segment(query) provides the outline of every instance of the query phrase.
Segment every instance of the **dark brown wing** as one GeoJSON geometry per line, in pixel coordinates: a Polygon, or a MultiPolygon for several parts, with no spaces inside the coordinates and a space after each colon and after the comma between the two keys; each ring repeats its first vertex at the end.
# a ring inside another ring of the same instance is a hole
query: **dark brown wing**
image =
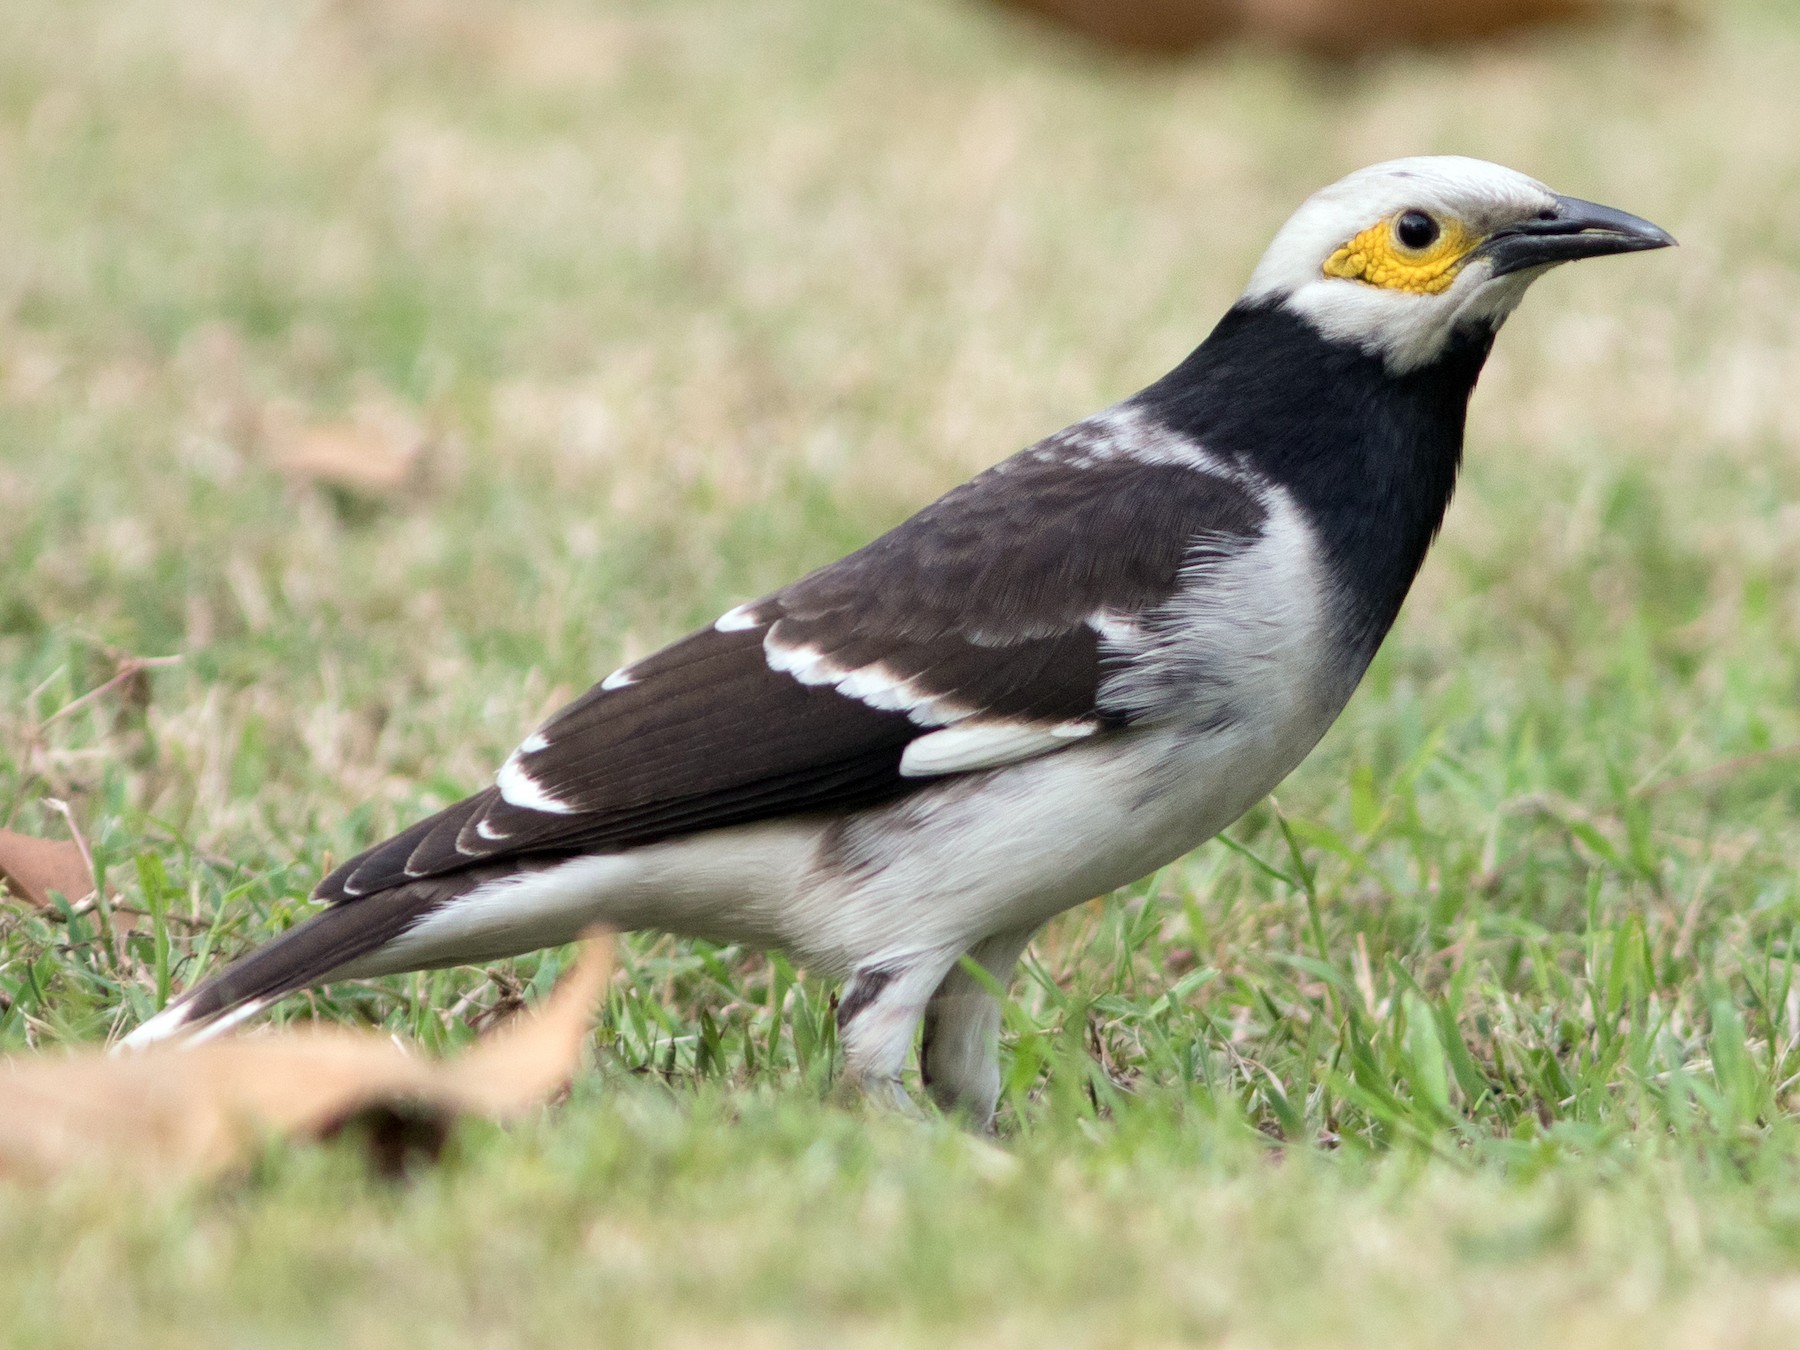
{"type": "Polygon", "coordinates": [[[340,901],[503,858],[620,849],[708,829],[808,811],[851,809],[899,796],[943,775],[1016,761],[1125,724],[1126,713],[1102,706],[1101,681],[1109,662],[1125,659],[1104,634],[1165,601],[1192,571],[1194,540],[1205,537],[1211,555],[1258,537],[1264,514],[1251,487],[1202,466],[1196,451],[1176,440],[1159,448],[1135,425],[1130,450],[1117,446],[1115,425],[1099,420],[1072,428],[972,480],[859,551],[617,673],[551,718],[510,759],[493,786],[353,859],[321,883],[319,898],[340,901]]]}

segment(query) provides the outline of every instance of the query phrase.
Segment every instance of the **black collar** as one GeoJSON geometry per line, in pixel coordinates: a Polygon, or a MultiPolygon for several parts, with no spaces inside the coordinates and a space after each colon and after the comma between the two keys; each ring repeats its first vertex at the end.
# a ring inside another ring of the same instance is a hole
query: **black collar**
{"type": "Polygon", "coordinates": [[[1240,304],[1227,313],[1206,341],[1169,374],[1134,397],[1131,403],[1219,455],[1286,489],[1304,511],[1326,550],[1346,616],[1344,636],[1370,656],[1391,624],[1448,507],[1460,463],[1467,403],[1495,336],[1485,325],[1458,341],[1434,363],[1404,375],[1392,375],[1378,357],[1323,337],[1302,318],[1278,306],[1240,304]]]}

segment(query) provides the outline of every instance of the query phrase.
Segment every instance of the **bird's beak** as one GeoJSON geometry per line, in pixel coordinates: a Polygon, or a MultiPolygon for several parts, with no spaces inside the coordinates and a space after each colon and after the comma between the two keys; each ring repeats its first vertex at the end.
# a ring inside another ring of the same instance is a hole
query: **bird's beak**
{"type": "Polygon", "coordinates": [[[1572,197],[1557,196],[1554,206],[1535,218],[1499,230],[1478,247],[1475,256],[1489,259],[1496,277],[1532,268],[1551,266],[1578,259],[1672,247],[1677,241],[1666,231],[1648,221],[1619,210],[1572,197]]]}

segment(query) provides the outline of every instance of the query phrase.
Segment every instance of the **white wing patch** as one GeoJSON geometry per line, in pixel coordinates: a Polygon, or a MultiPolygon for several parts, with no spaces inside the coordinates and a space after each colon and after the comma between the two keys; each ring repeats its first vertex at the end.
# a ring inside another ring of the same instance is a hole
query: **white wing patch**
{"type": "Polygon", "coordinates": [[[790,645],[779,641],[779,622],[764,639],[764,654],[771,668],[786,673],[804,685],[829,687],[874,709],[904,713],[917,726],[946,726],[972,716],[978,710],[932,691],[878,663],[852,668],[841,666],[807,643],[790,645]]]}
{"type": "Polygon", "coordinates": [[[600,683],[600,688],[604,691],[614,691],[628,686],[636,682],[631,673],[631,667],[627,665],[619,668],[607,675],[600,683]]]}
{"type": "Polygon", "coordinates": [[[516,807],[554,814],[573,814],[576,808],[548,794],[540,784],[525,771],[520,762],[520,754],[516,751],[502,767],[495,779],[503,800],[516,807]]]}
{"type": "Polygon", "coordinates": [[[733,608],[718,618],[713,625],[716,631],[724,633],[743,631],[756,627],[760,621],[756,614],[757,607],[760,602],[750,602],[733,608]]]}
{"type": "Polygon", "coordinates": [[[1050,725],[1002,721],[991,721],[937,731],[912,742],[903,754],[899,771],[903,777],[918,778],[1002,766],[1042,754],[1094,733],[1096,724],[1084,722],[1067,722],[1050,725]]]}
{"type": "Polygon", "coordinates": [[[1136,618],[1107,611],[1099,611],[1089,617],[1085,622],[1102,640],[1116,648],[1126,648],[1142,640],[1142,626],[1136,618]]]}

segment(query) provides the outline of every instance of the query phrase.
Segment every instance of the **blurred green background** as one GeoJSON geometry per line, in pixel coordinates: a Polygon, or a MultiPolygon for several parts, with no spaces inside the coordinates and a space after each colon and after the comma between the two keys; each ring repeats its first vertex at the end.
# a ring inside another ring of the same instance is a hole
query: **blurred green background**
{"type": "MultiPolygon", "coordinates": [[[[1778,1345],[1800,1332],[1800,1196],[1790,1115],[1800,1062],[1800,755],[1800,12],[1783,0],[1720,0],[1687,28],[1621,23],[1335,65],[1237,43],[1173,63],[1125,59],[1012,15],[953,0],[656,4],[15,0],[0,9],[0,825],[61,837],[48,797],[70,801],[135,931],[111,936],[99,913],[0,903],[0,1047],[92,1041],[131,1024],[210,965],[293,921],[328,863],[481,784],[535,720],[621,662],[864,541],[977,469],[1158,377],[1203,337],[1297,202],[1351,168],[1404,153],[1474,153],[1665,224],[1681,250],[1551,276],[1508,327],[1472,407],[1467,473],[1439,544],[1367,684],[1315,757],[1222,843],[1046,931],[1010,1010],[1001,1155],[940,1128],[853,1119],[815,1106],[830,1064],[830,994],[777,959],[648,936],[634,939],[574,1106],[520,1136],[473,1131],[459,1162],[410,1193],[370,1192],[336,1154],[275,1156],[246,1190],[124,1212],[79,1189],[42,1202],[0,1193],[0,1250],[23,1344],[306,1342],[299,1323],[357,1345],[556,1340],[602,1323],[659,1343],[824,1333],[853,1341],[1318,1344],[1778,1345]],[[60,718],[131,655],[182,658],[60,718]]],[[[555,977],[559,954],[329,991],[281,1011],[382,1023],[444,1048],[555,977]]]]}

